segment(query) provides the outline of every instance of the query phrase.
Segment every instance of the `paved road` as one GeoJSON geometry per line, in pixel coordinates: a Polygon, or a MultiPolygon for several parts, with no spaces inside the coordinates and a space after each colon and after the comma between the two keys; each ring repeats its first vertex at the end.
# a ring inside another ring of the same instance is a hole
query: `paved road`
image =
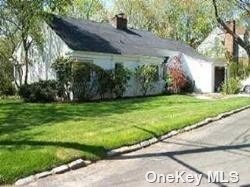
{"type": "MultiPolygon", "coordinates": [[[[181,172],[184,171],[186,172],[184,176],[202,174],[201,186],[241,186],[243,187],[250,186],[250,109],[232,116],[193,131],[187,132],[151,146],[142,150],[127,154],[108,160],[101,161],[88,167],[63,174],[46,178],[33,183],[29,186],[50,187],[55,186],[62,187],[67,186],[77,187],[88,186],[99,187],[126,186],[130,187],[135,186],[195,186],[195,183],[184,183],[180,178],[180,183],[154,183],[150,183],[145,180],[145,174],[149,171],[154,171],[149,175],[149,179],[153,181],[155,176],[153,172],[157,174],[165,174],[163,175],[173,174],[177,171],[181,172]],[[224,183],[220,182],[214,183],[208,183],[208,171],[224,171],[227,179],[236,180],[233,173],[231,179],[228,175],[232,171],[238,172],[240,181],[236,184],[232,183],[224,183]]],[[[160,182],[165,182],[162,177],[160,182]]]]}

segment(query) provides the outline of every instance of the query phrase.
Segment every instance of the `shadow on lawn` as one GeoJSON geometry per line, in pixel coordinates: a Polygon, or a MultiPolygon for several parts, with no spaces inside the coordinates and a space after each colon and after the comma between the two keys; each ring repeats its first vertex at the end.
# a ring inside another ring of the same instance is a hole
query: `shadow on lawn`
{"type": "Polygon", "coordinates": [[[40,126],[44,124],[55,123],[61,122],[69,120],[82,120],[95,117],[103,117],[112,115],[117,114],[128,113],[133,111],[142,109],[145,110],[150,110],[153,108],[161,107],[164,105],[168,106],[175,105],[180,105],[190,103],[198,103],[201,101],[188,98],[173,99],[168,99],[161,97],[148,97],[146,98],[140,98],[132,99],[120,100],[109,102],[100,102],[72,104],[36,104],[32,103],[12,102],[8,102],[0,103],[0,135],[5,134],[9,134],[13,133],[20,132],[20,130],[28,130],[34,128],[34,126],[40,126]]]}
{"type": "Polygon", "coordinates": [[[2,140],[4,141],[0,141],[0,146],[4,146],[7,150],[9,145],[11,150],[11,147],[15,147],[15,149],[19,147],[26,146],[32,146],[32,149],[34,149],[34,147],[38,147],[49,146],[66,148],[73,149],[80,151],[83,151],[94,155],[100,158],[106,155],[106,150],[103,146],[99,146],[89,145],[72,142],[59,142],[41,141],[26,140],[20,141],[14,141],[2,140]]]}

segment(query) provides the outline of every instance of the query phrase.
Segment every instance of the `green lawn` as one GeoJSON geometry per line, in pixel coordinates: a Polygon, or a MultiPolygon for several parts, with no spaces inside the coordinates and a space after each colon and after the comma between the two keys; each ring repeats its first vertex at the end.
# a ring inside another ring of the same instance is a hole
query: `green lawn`
{"type": "Polygon", "coordinates": [[[10,100],[0,100],[0,183],[10,183],[21,177],[44,170],[80,157],[87,159],[96,160],[105,156],[106,150],[119,147],[123,145],[129,145],[148,138],[161,135],[173,129],[177,129],[192,124],[210,116],[214,116],[220,113],[246,105],[250,104],[250,98],[235,98],[211,101],[199,100],[189,96],[160,96],[137,99],[131,99],[108,102],[93,103],[71,104],[38,104],[24,103],[20,101],[10,100]]]}

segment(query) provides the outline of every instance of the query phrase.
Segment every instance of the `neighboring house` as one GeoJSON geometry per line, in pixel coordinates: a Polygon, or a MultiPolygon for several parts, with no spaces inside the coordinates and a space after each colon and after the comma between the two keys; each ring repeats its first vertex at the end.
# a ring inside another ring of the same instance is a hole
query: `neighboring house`
{"type": "MultiPolygon", "coordinates": [[[[234,39],[232,35],[226,32],[223,28],[219,27],[216,27],[208,36],[199,46],[197,49],[200,53],[213,58],[218,58],[226,60],[225,57],[226,50],[234,59],[234,60],[239,62],[240,63],[248,64],[248,57],[246,51],[240,46],[234,42],[234,39]]],[[[228,21],[227,24],[229,28],[243,39],[244,39],[244,35],[246,37],[249,32],[247,29],[241,26],[237,26],[235,21],[228,21]]],[[[250,42],[250,37],[249,40],[250,42]]]]}
{"type": "MultiPolygon", "coordinates": [[[[119,62],[132,71],[137,67],[144,64],[150,64],[155,65],[158,69],[157,73],[159,78],[155,83],[153,89],[148,93],[149,95],[162,93],[165,89],[165,81],[163,80],[164,66],[168,59],[175,56],[180,56],[185,68],[186,72],[195,83],[195,90],[201,92],[214,92],[221,84],[224,80],[225,68],[225,64],[205,57],[199,54],[191,47],[178,41],[161,39],[155,36],[151,33],[147,31],[141,31],[127,27],[127,20],[123,14],[118,14],[112,19],[112,24],[81,20],[53,15],[51,21],[46,24],[44,28],[45,40],[44,48],[42,52],[33,47],[30,55],[32,62],[29,73],[29,82],[37,81],[40,79],[55,79],[56,75],[51,68],[51,64],[60,56],[64,56],[69,57],[83,63],[86,62],[91,62],[105,69],[114,69],[119,62]]],[[[130,80],[124,96],[137,96],[142,95],[140,87],[133,76],[130,80]]],[[[22,47],[19,47],[15,55],[21,60],[23,52],[22,47]]]]}

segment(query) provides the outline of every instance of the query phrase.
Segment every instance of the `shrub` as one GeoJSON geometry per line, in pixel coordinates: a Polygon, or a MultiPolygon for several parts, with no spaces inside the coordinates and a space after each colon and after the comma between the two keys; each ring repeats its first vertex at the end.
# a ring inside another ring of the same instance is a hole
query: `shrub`
{"type": "Polygon", "coordinates": [[[186,76],[186,83],[181,89],[181,93],[190,93],[194,92],[195,84],[196,83],[192,80],[191,80],[189,76],[186,76]]]}
{"type": "Polygon", "coordinates": [[[15,87],[12,82],[13,80],[13,67],[11,63],[9,62],[1,62],[1,58],[0,60],[0,95],[8,96],[12,96],[16,94],[16,90],[15,87]]]}
{"type": "Polygon", "coordinates": [[[90,62],[80,62],[74,61],[68,58],[60,57],[55,62],[52,66],[56,72],[57,76],[57,80],[59,85],[59,96],[65,100],[69,100],[70,92],[73,92],[74,100],[81,101],[89,100],[99,95],[103,99],[106,94],[117,97],[122,97],[124,92],[126,89],[128,81],[130,77],[130,72],[120,64],[116,64],[115,70],[105,70],[99,66],[96,65],[90,62]]]}
{"type": "Polygon", "coordinates": [[[88,100],[98,95],[98,80],[97,78],[100,71],[102,71],[102,69],[94,64],[90,63],[86,63],[75,62],[72,66],[72,81],[73,79],[72,85],[72,89],[74,97],[75,100],[81,101],[88,100]]]}
{"type": "Polygon", "coordinates": [[[41,81],[34,83],[26,85],[22,85],[19,90],[19,94],[25,101],[32,102],[53,102],[57,100],[58,92],[58,87],[57,82],[52,80],[47,80],[49,81],[41,81]]]}
{"type": "Polygon", "coordinates": [[[58,83],[58,91],[59,97],[60,97],[64,100],[70,100],[70,95],[72,80],[72,65],[73,61],[68,58],[60,57],[56,59],[56,61],[52,64],[52,68],[55,70],[58,83]]]}
{"type": "Polygon", "coordinates": [[[240,92],[241,86],[240,80],[237,78],[229,78],[222,86],[222,92],[225,94],[236,94],[240,92]]]}
{"type": "Polygon", "coordinates": [[[0,95],[7,96],[12,96],[16,94],[16,89],[14,85],[10,82],[8,80],[4,80],[2,81],[1,77],[0,80],[1,78],[0,83],[0,95]]]}
{"type": "Polygon", "coordinates": [[[141,90],[144,97],[148,92],[148,91],[152,89],[155,81],[157,81],[158,75],[157,67],[154,65],[143,65],[138,67],[137,67],[135,71],[135,75],[136,79],[140,85],[141,86],[141,90]]]}
{"type": "Polygon", "coordinates": [[[181,56],[175,56],[175,57],[170,60],[170,61],[167,65],[166,71],[167,71],[165,79],[167,84],[166,85],[167,92],[172,93],[182,93],[193,92],[195,84],[194,83],[189,76],[186,75],[183,69],[182,64],[180,57],[181,56]]]}
{"type": "Polygon", "coordinates": [[[114,71],[114,75],[112,76],[113,80],[111,81],[113,81],[112,86],[113,84],[113,89],[112,89],[114,93],[116,98],[121,98],[126,90],[127,85],[130,78],[130,71],[121,64],[119,64],[117,63],[114,71]]]}

